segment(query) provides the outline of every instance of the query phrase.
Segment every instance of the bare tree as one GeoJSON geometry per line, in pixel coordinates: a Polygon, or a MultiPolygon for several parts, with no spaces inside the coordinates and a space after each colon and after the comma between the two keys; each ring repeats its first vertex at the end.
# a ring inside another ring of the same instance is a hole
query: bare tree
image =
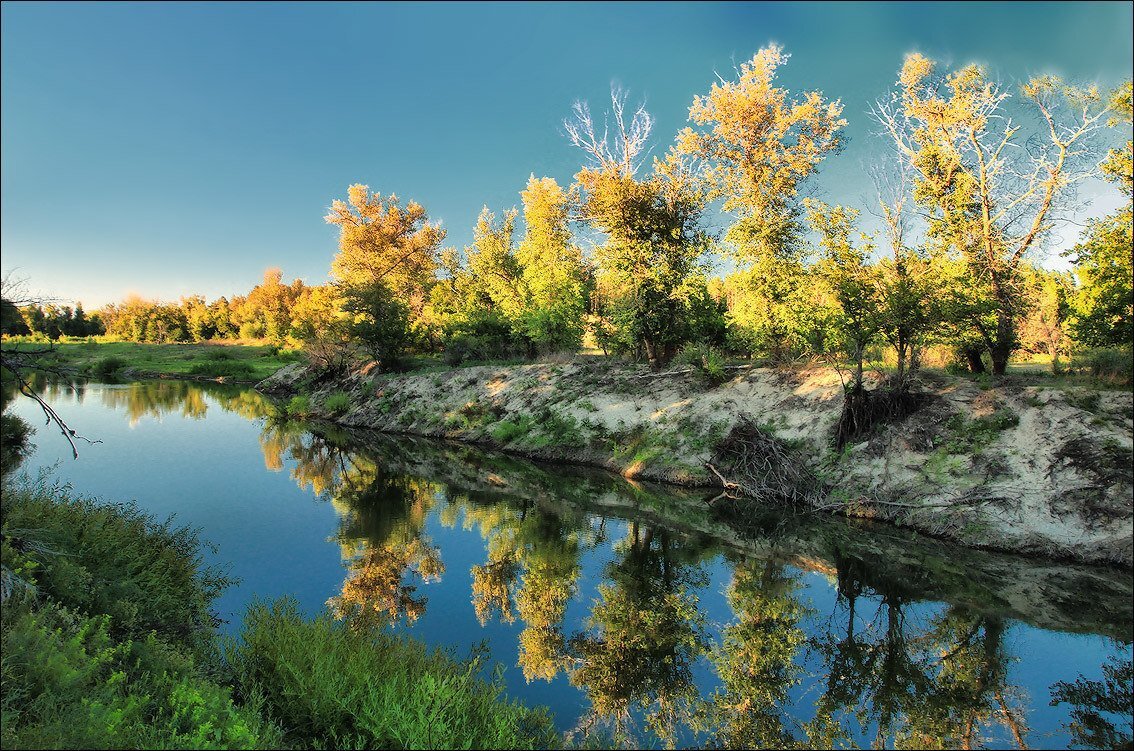
{"type": "Polygon", "coordinates": [[[640,102],[628,119],[626,104],[629,92],[613,84],[611,90],[611,111],[604,116],[600,135],[586,101],[576,100],[572,107],[572,116],[565,120],[563,124],[569,140],[584,152],[598,169],[616,171],[626,176],[634,176],[648,154],[647,144],[654,125],[654,118],[645,108],[645,102],[640,102]],[[611,133],[611,119],[615,131],[611,133]]]}

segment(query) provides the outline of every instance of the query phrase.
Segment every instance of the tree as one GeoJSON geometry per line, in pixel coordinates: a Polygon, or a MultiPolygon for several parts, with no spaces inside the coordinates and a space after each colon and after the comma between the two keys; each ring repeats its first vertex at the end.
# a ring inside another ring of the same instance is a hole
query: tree
{"type": "Polygon", "coordinates": [[[564,123],[571,140],[586,153],[591,163],[575,175],[581,197],[580,218],[607,237],[597,249],[598,265],[614,294],[611,323],[627,340],[641,343],[651,367],[658,368],[673,358],[679,345],[688,340],[685,311],[686,282],[703,272],[701,260],[709,241],[698,225],[706,200],[701,184],[675,153],[662,162],[655,159],[651,175],[643,180],[635,177],[653,122],[642,106],[638,108],[628,123],[625,116],[625,93],[612,89],[613,118],[617,126],[615,136],[597,135],[586,104],[576,102],[574,120],[564,123]]]}
{"type": "MultiPolygon", "coordinates": [[[[1124,148],[1112,148],[1100,167],[1104,177],[1115,183],[1128,200],[1126,205],[1114,215],[1100,220],[1092,220],[1079,243],[1064,255],[1072,258],[1079,281],[1079,291],[1072,300],[1074,317],[1070,327],[1075,339],[1089,346],[1129,346],[1134,336],[1134,266],[1131,249],[1134,244],[1134,213],[1130,199],[1134,196],[1134,177],[1132,165],[1134,158],[1134,145],[1128,137],[1124,148]]],[[[1112,126],[1124,126],[1128,136],[1134,117],[1131,82],[1127,81],[1113,92],[1110,101],[1114,115],[1107,123],[1112,126]]]]}
{"type": "Polygon", "coordinates": [[[678,134],[676,151],[700,161],[709,187],[708,199],[723,199],[723,207],[737,218],[725,235],[726,247],[742,264],[730,278],[729,318],[733,344],[750,352],[761,352],[781,361],[798,353],[802,339],[814,339],[816,322],[808,320],[810,304],[801,245],[802,217],[801,190],[825,158],[842,148],[842,103],[825,99],[820,91],[812,91],[793,99],[789,91],[774,85],[777,72],[789,58],[778,45],[770,45],[740,66],[736,79],[713,84],[709,93],[695,98],[688,114],[700,130],[687,128],[678,134]]]}
{"type": "Polygon", "coordinates": [[[335,199],[324,221],[340,228],[340,251],[332,261],[332,275],[339,284],[365,286],[377,282],[386,285],[397,298],[406,304],[415,316],[421,312],[434,278],[437,252],[446,233],[439,225],[430,222],[424,207],[411,200],[402,207],[396,195],[383,196],[369,192],[368,186],[357,184],[349,186],[347,202],[335,199]]]}
{"type": "Polygon", "coordinates": [[[741,259],[752,260],[770,254],[778,256],[790,255],[797,245],[801,226],[800,187],[805,180],[816,172],[822,160],[842,147],[840,132],[845,125],[840,101],[826,101],[820,91],[807,92],[799,99],[790,99],[788,90],[773,86],[777,70],[789,60],[781,46],[771,45],[740,66],[737,80],[714,83],[708,95],[696,96],[688,114],[697,125],[710,127],[700,132],[687,128],[678,135],[676,151],[705,161],[711,190],[709,199],[724,198],[723,209],[737,213],[738,219],[727,235],[741,259]]]}
{"type": "Polygon", "coordinates": [[[1113,216],[1090,222],[1083,238],[1068,254],[1072,258],[1080,286],[1072,301],[1073,313],[1071,331],[1076,341],[1092,347],[1129,346],[1134,338],[1134,263],[1131,252],[1134,241],[1132,234],[1133,214],[1129,205],[1113,216]]]}
{"type": "Polygon", "coordinates": [[[850,387],[852,391],[861,391],[863,384],[863,364],[866,348],[880,331],[882,306],[879,298],[877,272],[867,264],[873,240],[865,235],[860,235],[860,247],[855,246],[852,235],[858,211],[840,206],[829,207],[821,202],[808,200],[805,205],[809,222],[817,232],[822,253],[819,265],[819,275],[825,282],[839,309],[833,321],[842,349],[850,358],[855,370],[850,387]]]}
{"type": "Polygon", "coordinates": [[[928,236],[932,242],[964,258],[967,283],[988,304],[989,318],[974,316],[971,322],[991,355],[994,373],[1003,374],[1017,345],[1016,322],[1023,310],[1019,274],[1021,260],[1048,236],[1072,187],[1099,170],[1091,155],[1092,136],[1112,109],[1095,88],[1072,88],[1053,76],[1036,77],[1022,87],[1022,94],[1039,116],[1040,127],[1028,135],[1008,117],[1006,102],[1010,95],[989,79],[982,67],[972,64],[945,75],[938,73],[934,62],[917,53],[907,56],[894,94],[874,107],[874,114],[895,146],[899,156],[914,174],[914,200],[929,213],[928,236]],[[1019,148],[1026,136],[1027,148],[1019,148]]]}
{"type": "Polygon", "coordinates": [[[358,341],[369,356],[378,363],[379,369],[386,370],[396,367],[409,337],[409,309],[404,303],[394,297],[393,292],[380,281],[348,285],[342,291],[343,311],[354,316],[349,328],[352,337],[358,341]]]}
{"type": "Polygon", "coordinates": [[[1019,336],[1022,348],[1050,355],[1053,372],[1060,373],[1060,357],[1068,351],[1069,341],[1065,330],[1069,311],[1069,300],[1075,288],[1070,273],[1050,271],[1028,265],[1022,268],[1027,299],[1026,310],[1019,323],[1019,336]]]}
{"type": "Polygon", "coordinates": [[[521,194],[525,231],[516,253],[526,297],[525,305],[520,317],[520,324],[527,337],[539,348],[547,351],[576,349],[581,342],[583,330],[582,319],[585,307],[583,291],[585,274],[581,250],[572,243],[568,222],[571,198],[551,177],[536,178],[533,174],[521,194]]]}

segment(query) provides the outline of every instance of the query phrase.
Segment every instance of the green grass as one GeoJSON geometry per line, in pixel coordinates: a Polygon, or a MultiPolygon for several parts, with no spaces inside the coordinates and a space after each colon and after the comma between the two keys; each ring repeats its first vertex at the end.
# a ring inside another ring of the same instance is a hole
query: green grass
{"type": "Polygon", "coordinates": [[[529,415],[523,415],[517,421],[507,420],[501,421],[494,425],[490,431],[491,436],[497,441],[502,444],[506,444],[521,439],[530,433],[533,427],[533,418],[529,415]]]}
{"type": "Polygon", "coordinates": [[[548,714],[503,699],[501,678],[488,682],[477,676],[481,661],[458,662],[444,653],[376,628],[348,626],[324,614],[312,621],[301,618],[295,600],[285,600],[272,604],[254,603],[248,610],[241,642],[231,642],[226,654],[242,693],[264,696],[267,715],[307,746],[347,748],[533,748],[553,746],[556,739],[548,714]]]}
{"type": "MultiPolygon", "coordinates": [[[[56,342],[52,353],[44,357],[45,364],[105,378],[126,371],[146,375],[222,377],[233,380],[255,382],[268,377],[286,365],[299,360],[300,353],[270,346],[210,343],[206,344],[150,344],[93,340],[56,342]]],[[[47,345],[28,343],[5,343],[5,347],[35,349],[41,349],[47,345]]]]}
{"type": "Polygon", "coordinates": [[[351,399],[350,395],[344,392],[336,392],[325,399],[324,404],[324,408],[332,414],[339,415],[344,413],[351,407],[351,399]]]}
{"type": "Polygon", "coordinates": [[[357,622],[335,622],[329,614],[305,621],[292,600],[250,606],[239,638],[218,643],[212,601],[229,580],[202,563],[201,544],[194,531],[158,523],[132,505],[105,505],[41,483],[5,486],[2,499],[4,607],[0,610],[0,746],[7,748],[527,748],[556,746],[558,739],[546,710],[528,708],[503,696],[500,668],[486,681],[480,657],[462,662],[412,639],[357,622]]]}
{"type": "Polygon", "coordinates": [[[309,397],[305,395],[296,395],[285,405],[284,410],[288,417],[297,418],[303,418],[311,416],[314,411],[309,397]]]}

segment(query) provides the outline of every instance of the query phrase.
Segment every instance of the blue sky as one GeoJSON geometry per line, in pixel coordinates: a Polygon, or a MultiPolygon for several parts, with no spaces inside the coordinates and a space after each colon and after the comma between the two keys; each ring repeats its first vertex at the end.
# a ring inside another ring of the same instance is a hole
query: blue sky
{"type": "MultiPolygon", "coordinates": [[[[568,183],[582,160],[560,131],[576,97],[600,105],[615,80],[648,102],[659,152],[685,124],[690,100],[769,42],[780,42],[792,56],[779,81],[792,90],[817,89],[844,101],[850,145],[825,164],[818,181],[826,200],[862,206],[873,192],[863,168],[879,153],[867,107],[893,85],[904,54],[917,50],[949,64],[983,62],[1006,83],[1046,71],[1111,86],[1132,75],[1131,3],[977,4],[301,4],[2,4],[2,122],[0,178],[2,269],[28,279],[32,289],[92,308],[132,292],[169,300],[195,291],[212,298],[246,292],[270,265],[315,284],[323,282],[337,246],[336,230],[322,221],[328,205],[355,181],[420,202],[449,230],[448,244],[464,246],[482,204],[497,210],[513,206],[530,172],[568,183]]],[[[1116,190],[1101,188],[1090,213],[1107,212],[1120,201],[1116,190]]]]}

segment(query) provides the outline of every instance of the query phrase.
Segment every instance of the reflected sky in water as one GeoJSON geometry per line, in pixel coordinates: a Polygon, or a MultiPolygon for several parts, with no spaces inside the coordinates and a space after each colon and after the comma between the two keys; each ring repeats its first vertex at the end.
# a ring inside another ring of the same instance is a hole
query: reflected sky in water
{"type": "MultiPolygon", "coordinates": [[[[231,633],[250,599],[294,595],[309,614],[328,607],[341,618],[383,624],[464,656],[485,646],[503,666],[509,694],[551,707],[560,729],[578,739],[584,731],[629,746],[703,745],[741,747],[1090,747],[1130,743],[1130,576],[963,551],[888,530],[771,511],[758,536],[745,538],[705,516],[697,492],[632,484],[605,474],[549,467],[460,447],[280,423],[270,403],[251,390],[165,381],[46,389],[46,395],[69,423],[102,443],[83,445],[75,462],[63,438],[40,426],[24,471],[53,466],[52,478],[104,500],[134,500],[156,516],[199,528],[216,549],[209,557],[241,580],[216,603],[231,633]]],[[[35,405],[19,398],[11,408],[39,427],[35,405]]]]}

